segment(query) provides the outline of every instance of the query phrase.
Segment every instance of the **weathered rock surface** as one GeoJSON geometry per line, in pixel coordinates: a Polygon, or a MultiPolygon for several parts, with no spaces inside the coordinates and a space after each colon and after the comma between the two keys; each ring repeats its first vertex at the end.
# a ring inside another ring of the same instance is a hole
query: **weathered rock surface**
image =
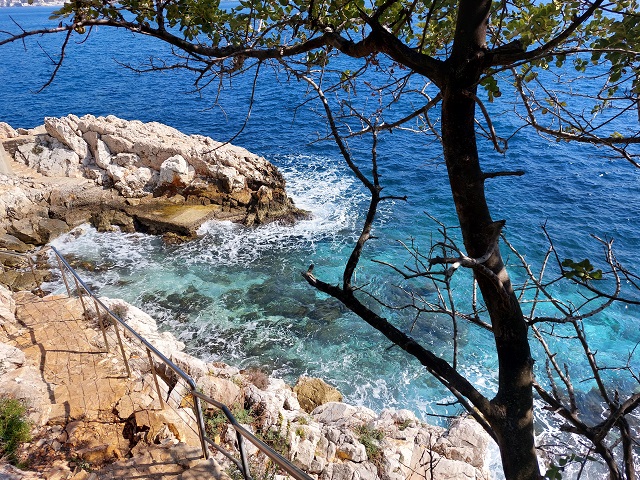
{"type": "Polygon", "coordinates": [[[8,124],[4,122],[0,122],[0,139],[4,139],[17,137],[18,133],[8,124]]]}
{"type": "MultiPolygon", "coordinates": [[[[54,295],[41,299],[29,293],[12,294],[0,286],[0,390],[29,401],[29,412],[35,426],[35,439],[22,451],[37,471],[23,474],[1,466],[13,478],[47,478],[82,480],[133,478],[199,479],[206,478],[229,480],[227,473],[235,469],[226,457],[212,451],[212,459],[203,461],[192,408],[193,398],[187,385],[156,359],[153,363],[156,380],[146,352],[131,335],[120,332],[131,375],[127,378],[114,327],[89,310],[86,317],[79,300],[54,295]],[[105,340],[98,322],[102,320],[111,353],[106,352],[105,340]],[[92,467],[93,474],[78,468],[79,464],[92,467]]],[[[252,419],[245,427],[259,435],[313,477],[321,480],[364,479],[490,479],[487,463],[488,436],[472,418],[459,418],[448,430],[423,423],[410,410],[388,410],[377,413],[367,408],[328,400],[309,413],[302,409],[300,395],[278,378],[253,383],[236,368],[219,363],[208,363],[185,354],[182,343],[168,333],[159,333],[155,321],[135,307],[118,300],[104,298],[103,303],[154,344],[193,379],[201,392],[236,409],[245,409],[252,419]]],[[[237,439],[233,427],[222,425],[218,431],[208,431],[213,439],[237,455],[237,439]]],[[[269,467],[265,456],[247,442],[250,463],[256,478],[269,467]]],[[[305,377],[299,383],[321,384],[305,377]]],[[[212,406],[208,412],[213,418],[218,410],[212,406]]]]}
{"type": "Polygon", "coordinates": [[[0,170],[0,234],[7,233],[28,244],[40,245],[82,223],[90,221],[100,230],[118,228],[156,233],[170,232],[188,238],[194,236],[198,227],[208,219],[225,219],[251,225],[276,221],[291,222],[308,214],[295,207],[285,191],[285,182],[279,171],[264,159],[242,148],[218,142],[200,135],[186,135],[166,125],[123,120],[113,116],[103,117],[69,115],[61,118],[46,118],[44,126],[29,131],[15,130],[5,124],[0,124],[0,147],[7,169],[0,170]]]}

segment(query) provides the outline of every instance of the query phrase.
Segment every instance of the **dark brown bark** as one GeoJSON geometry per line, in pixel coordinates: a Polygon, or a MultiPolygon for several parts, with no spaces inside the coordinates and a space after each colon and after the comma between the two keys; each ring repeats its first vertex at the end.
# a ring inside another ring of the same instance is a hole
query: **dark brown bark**
{"type": "Polygon", "coordinates": [[[470,257],[479,258],[494,250],[484,265],[492,272],[493,276],[476,269],[476,277],[491,319],[499,364],[499,389],[493,401],[489,420],[499,444],[506,479],[540,479],[533,434],[533,366],[525,321],[519,304],[512,289],[499,249],[495,248],[497,223],[493,221],[485,197],[484,184],[485,178],[480,165],[475,132],[475,97],[476,84],[484,69],[486,28],[490,2],[461,0],[453,49],[448,64],[448,76],[443,92],[442,115],[442,140],[451,189],[467,253],[470,257]]]}

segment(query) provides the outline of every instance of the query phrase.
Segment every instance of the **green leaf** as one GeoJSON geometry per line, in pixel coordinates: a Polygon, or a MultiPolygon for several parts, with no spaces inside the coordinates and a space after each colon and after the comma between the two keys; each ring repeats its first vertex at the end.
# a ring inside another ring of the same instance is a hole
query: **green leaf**
{"type": "Polygon", "coordinates": [[[570,259],[565,259],[561,265],[570,270],[566,271],[564,269],[562,273],[565,278],[570,279],[577,278],[583,281],[596,280],[600,280],[604,277],[601,269],[595,270],[589,259],[585,259],[579,262],[575,262],[570,259]]]}

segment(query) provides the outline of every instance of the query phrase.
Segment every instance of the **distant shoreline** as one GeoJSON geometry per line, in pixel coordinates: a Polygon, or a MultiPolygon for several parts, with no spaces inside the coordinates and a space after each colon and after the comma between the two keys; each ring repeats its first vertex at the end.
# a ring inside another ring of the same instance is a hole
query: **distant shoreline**
{"type": "Polygon", "coordinates": [[[60,7],[64,5],[64,1],[60,0],[51,1],[41,0],[36,0],[32,3],[24,2],[11,2],[11,0],[0,0],[0,8],[21,7],[60,7]]]}

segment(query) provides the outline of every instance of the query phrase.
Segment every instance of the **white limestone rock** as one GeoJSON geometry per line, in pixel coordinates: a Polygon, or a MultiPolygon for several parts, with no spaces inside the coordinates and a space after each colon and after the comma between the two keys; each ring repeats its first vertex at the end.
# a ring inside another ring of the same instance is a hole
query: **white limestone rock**
{"type": "Polygon", "coordinates": [[[25,354],[17,348],[11,345],[3,343],[0,343],[0,376],[21,367],[25,364],[26,360],[25,354]]]}
{"type": "Polygon", "coordinates": [[[31,215],[31,213],[37,206],[27,195],[27,191],[18,187],[9,185],[0,185],[0,220],[25,218],[25,216],[31,215]]]}
{"type": "Polygon", "coordinates": [[[74,151],[82,162],[90,155],[89,148],[86,142],[79,133],[77,122],[78,118],[72,115],[60,118],[52,117],[45,117],[45,128],[48,134],[74,151]]]}
{"type": "Polygon", "coordinates": [[[127,162],[131,161],[130,155],[124,154],[126,156],[117,155],[125,166],[114,163],[110,164],[106,170],[107,174],[111,179],[115,188],[125,197],[130,198],[139,198],[150,195],[155,183],[158,174],[145,167],[138,168],[127,162]]]}
{"type": "Polygon", "coordinates": [[[254,385],[250,384],[244,388],[244,392],[246,404],[260,410],[261,412],[261,423],[263,428],[269,428],[273,426],[280,426],[283,430],[287,430],[283,420],[292,419],[296,415],[285,409],[284,405],[288,395],[287,391],[290,392],[290,387],[287,386],[283,380],[272,378],[266,389],[260,389],[254,385]]]}
{"type": "Polygon", "coordinates": [[[96,132],[92,131],[86,131],[83,135],[83,137],[88,144],[93,158],[93,162],[99,167],[103,169],[107,168],[111,162],[112,158],[111,152],[105,142],[101,140],[96,132]]]}
{"type": "Polygon", "coordinates": [[[49,155],[42,155],[37,169],[40,173],[46,176],[61,176],[77,178],[83,177],[80,170],[80,157],[74,152],[64,148],[56,147],[51,150],[49,155]]]}
{"type": "MultiPolygon", "coordinates": [[[[159,332],[156,321],[143,311],[121,299],[114,299],[103,297],[99,299],[126,323],[145,338],[161,352],[166,356],[170,356],[172,352],[184,350],[184,343],[180,342],[169,332],[159,332]]],[[[131,334],[125,330],[125,337],[132,338],[131,334]]]]}
{"type": "Polygon", "coordinates": [[[85,177],[95,181],[97,185],[102,186],[111,186],[113,183],[108,173],[105,169],[95,166],[89,165],[91,166],[86,166],[83,170],[85,177]]]}
{"type": "Polygon", "coordinates": [[[320,423],[337,427],[353,427],[368,423],[378,418],[373,410],[362,406],[355,406],[340,402],[331,402],[318,406],[312,413],[314,420],[320,423]]]}
{"type": "Polygon", "coordinates": [[[31,366],[24,366],[10,371],[0,376],[0,390],[3,394],[16,399],[24,401],[28,408],[27,415],[29,419],[34,425],[41,426],[46,424],[50,417],[52,404],[49,398],[49,386],[42,378],[42,374],[38,368],[31,366]]]}
{"type": "MultiPolygon", "coordinates": [[[[223,183],[228,192],[234,192],[247,186],[248,179],[259,185],[264,184],[271,187],[283,185],[282,177],[272,165],[263,158],[253,154],[243,148],[215,141],[210,138],[199,135],[186,135],[171,127],[156,122],[144,123],[136,120],[128,121],[113,116],[97,117],[86,115],[76,120],[77,128],[88,141],[94,157],[98,147],[93,145],[93,133],[103,142],[112,155],[123,153],[136,153],[140,159],[140,166],[144,166],[160,172],[165,161],[179,155],[184,159],[187,165],[186,173],[182,165],[179,170],[181,175],[187,174],[189,182],[192,174],[209,176],[223,183]],[[189,167],[193,168],[193,173],[189,173],[189,167]]],[[[102,168],[107,168],[97,162],[102,168]]]]}
{"type": "Polygon", "coordinates": [[[455,419],[448,431],[436,443],[434,449],[448,458],[454,460],[465,462],[479,469],[483,469],[487,463],[487,459],[488,447],[491,440],[487,432],[471,417],[460,417],[455,419]]]}
{"type": "Polygon", "coordinates": [[[70,150],[57,140],[52,138],[46,139],[46,138],[35,142],[31,142],[20,145],[17,149],[16,158],[43,175],[48,176],[65,176],[78,178],[82,176],[80,169],[80,158],[74,151],[70,150]]]}
{"type": "Polygon", "coordinates": [[[352,462],[359,463],[366,461],[368,457],[366,451],[365,446],[361,443],[353,438],[351,438],[346,441],[348,439],[343,439],[343,443],[337,444],[336,451],[336,457],[342,460],[347,460],[352,462]]]}
{"type": "Polygon", "coordinates": [[[164,195],[181,196],[190,204],[219,205],[233,218],[249,226],[281,219],[289,221],[304,217],[308,214],[296,208],[286,194],[284,178],[274,166],[264,159],[242,148],[215,141],[205,136],[184,134],[173,128],[156,122],[127,121],[113,116],[103,117],[69,115],[61,118],[46,118],[44,127],[22,132],[33,139],[16,147],[14,157],[47,176],[56,177],[85,177],[104,187],[113,187],[126,199],[141,198],[152,194],[157,197],[164,195]]]}
{"type": "Polygon", "coordinates": [[[434,480],[458,480],[462,479],[475,480],[484,480],[491,477],[483,475],[471,465],[460,461],[452,460],[442,456],[435,452],[422,448],[417,448],[411,463],[410,475],[406,477],[409,480],[424,480],[424,478],[431,478],[434,480]]]}
{"type": "Polygon", "coordinates": [[[174,155],[163,162],[160,168],[158,184],[161,186],[166,186],[170,185],[177,186],[184,186],[190,183],[193,179],[195,175],[195,170],[193,166],[189,165],[182,155],[174,155]]]}
{"type": "Polygon", "coordinates": [[[335,463],[329,464],[323,473],[319,476],[320,480],[377,480],[378,476],[376,467],[372,464],[367,462],[361,465],[354,464],[349,462],[343,463],[335,463]]]}
{"type": "Polygon", "coordinates": [[[19,136],[18,132],[14,129],[8,124],[4,122],[0,122],[0,139],[7,139],[14,138],[18,136],[19,136]]]}
{"type": "Polygon", "coordinates": [[[240,405],[244,404],[242,391],[239,386],[234,383],[230,380],[209,375],[204,377],[200,377],[197,382],[203,394],[217,401],[229,406],[240,405]]]}
{"type": "Polygon", "coordinates": [[[15,316],[16,304],[12,292],[2,285],[0,285],[0,308],[2,308],[11,315],[13,316],[11,320],[15,322],[15,316]]]}
{"type": "Polygon", "coordinates": [[[113,163],[122,167],[126,168],[137,167],[141,165],[140,158],[137,154],[133,153],[119,153],[112,157],[113,163]]]}
{"type": "Polygon", "coordinates": [[[243,394],[241,389],[233,380],[212,375],[209,370],[209,366],[205,362],[186,353],[181,351],[173,351],[169,358],[188,375],[194,379],[203,394],[208,396],[215,400],[230,406],[244,404],[243,394]]]}

